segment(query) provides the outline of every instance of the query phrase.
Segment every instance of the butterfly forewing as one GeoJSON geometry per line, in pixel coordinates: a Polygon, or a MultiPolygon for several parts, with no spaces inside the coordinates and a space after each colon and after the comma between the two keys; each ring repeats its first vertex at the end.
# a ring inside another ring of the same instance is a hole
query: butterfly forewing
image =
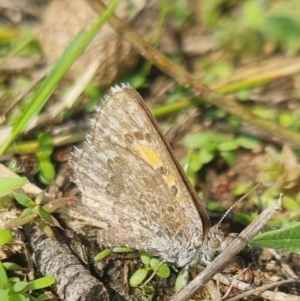
{"type": "Polygon", "coordinates": [[[71,161],[74,171],[74,180],[82,193],[82,205],[88,208],[91,216],[105,222],[109,225],[108,229],[99,231],[99,242],[108,246],[126,246],[147,251],[179,266],[185,265],[191,261],[203,244],[203,235],[207,233],[209,226],[209,221],[203,203],[195,203],[200,201],[195,199],[195,193],[186,183],[182,170],[164,139],[156,123],[137,92],[128,86],[114,87],[100,104],[92,124],[92,131],[81,148],[74,151],[71,161]],[[199,215],[197,208],[205,211],[199,215]]]}

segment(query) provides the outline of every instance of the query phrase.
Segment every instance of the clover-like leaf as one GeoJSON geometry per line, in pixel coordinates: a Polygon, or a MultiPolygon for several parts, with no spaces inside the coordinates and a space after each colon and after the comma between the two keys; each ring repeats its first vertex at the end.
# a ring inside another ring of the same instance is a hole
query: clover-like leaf
{"type": "Polygon", "coordinates": [[[152,269],[159,277],[164,278],[168,278],[170,274],[170,270],[167,264],[163,263],[162,261],[157,258],[152,258],[150,261],[150,266],[152,269]]]}
{"type": "Polygon", "coordinates": [[[169,277],[171,272],[170,273],[170,269],[169,266],[165,263],[163,263],[159,268],[157,272],[156,273],[159,277],[163,278],[167,278],[169,277]]]}

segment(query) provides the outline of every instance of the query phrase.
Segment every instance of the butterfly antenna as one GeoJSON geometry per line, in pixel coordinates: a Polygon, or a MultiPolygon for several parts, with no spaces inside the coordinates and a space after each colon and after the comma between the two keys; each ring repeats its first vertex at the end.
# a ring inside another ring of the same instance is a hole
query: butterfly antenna
{"type": "Polygon", "coordinates": [[[225,213],[220,220],[217,225],[218,228],[220,225],[229,213],[242,201],[250,194],[255,190],[262,184],[262,182],[258,182],[258,184],[257,184],[249,191],[244,195],[228,209],[225,213]]]}

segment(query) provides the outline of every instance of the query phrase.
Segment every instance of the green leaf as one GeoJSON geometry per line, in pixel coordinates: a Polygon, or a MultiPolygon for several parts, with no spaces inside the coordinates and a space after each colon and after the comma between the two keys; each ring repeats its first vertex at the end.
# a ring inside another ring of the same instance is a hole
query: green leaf
{"type": "Polygon", "coordinates": [[[235,132],[239,130],[241,126],[241,120],[234,116],[231,116],[227,118],[228,122],[229,130],[232,130],[232,132],[235,132]]]}
{"type": "Polygon", "coordinates": [[[220,156],[225,160],[228,165],[232,165],[234,164],[236,160],[236,156],[235,152],[231,151],[222,151],[221,153],[220,151],[220,156]]]}
{"type": "Polygon", "coordinates": [[[228,141],[220,143],[218,146],[218,150],[221,151],[227,151],[225,152],[235,150],[239,148],[239,146],[237,142],[238,141],[233,140],[232,141],[228,141]]]}
{"type": "Polygon", "coordinates": [[[36,206],[32,208],[30,212],[33,213],[37,214],[38,216],[40,213],[40,209],[41,207],[36,205],[36,206]]]}
{"type": "Polygon", "coordinates": [[[207,201],[206,204],[207,209],[213,212],[221,212],[224,210],[223,206],[219,203],[221,202],[215,201],[207,201]]]}
{"type": "Polygon", "coordinates": [[[38,213],[43,220],[48,223],[52,225],[52,226],[56,226],[58,227],[60,226],[57,220],[50,214],[43,209],[44,208],[39,207],[39,213],[38,213]]]}
{"type": "MultiPolygon", "coordinates": [[[[103,93],[100,89],[98,85],[97,85],[93,82],[89,82],[86,87],[85,86],[84,93],[90,98],[97,98],[99,103],[99,98],[100,100],[103,96],[103,93]]],[[[95,108],[95,104],[93,107],[93,110],[89,112],[95,111],[94,110],[95,108]]]]}
{"type": "Polygon", "coordinates": [[[169,266],[165,263],[163,263],[159,268],[159,269],[156,273],[159,277],[164,278],[168,278],[170,275],[170,270],[169,266]]]}
{"type": "Polygon", "coordinates": [[[30,213],[23,217],[16,218],[12,220],[7,223],[6,228],[9,228],[18,227],[31,222],[38,216],[34,213],[30,213]]]}
{"type": "Polygon", "coordinates": [[[298,39],[300,32],[300,30],[298,22],[289,17],[283,16],[268,16],[266,20],[265,27],[265,29],[270,36],[277,41],[281,42],[285,42],[290,39],[298,39]]]}
{"type": "Polygon", "coordinates": [[[54,240],[55,239],[55,235],[51,227],[40,219],[37,219],[36,222],[37,225],[41,231],[45,233],[48,237],[54,240]]]}
{"type": "Polygon", "coordinates": [[[271,231],[257,235],[250,243],[250,245],[263,247],[284,250],[290,252],[296,253],[300,253],[300,223],[278,230],[271,231]]]}
{"type": "Polygon", "coordinates": [[[218,145],[220,142],[216,140],[213,140],[207,139],[207,141],[199,148],[204,149],[208,152],[211,153],[215,153],[217,151],[218,147],[218,145]]]}
{"type": "Polygon", "coordinates": [[[235,219],[242,224],[246,226],[250,224],[254,219],[256,216],[256,215],[251,213],[239,212],[241,213],[236,213],[235,215],[235,219]]]}
{"type": "Polygon", "coordinates": [[[205,108],[207,109],[203,112],[204,118],[208,118],[214,120],[224,119],[227,115],[227,113],[222,110],[215,107],[211,107],[213,108],[205,108]]]}
{"type": "Polygon", "coordinates": [[[71,203],[72,202],[71,198],[58,198],[60,199],[55,199],[49,202],[41,208],[44,210],[49,213],[53,213],[54,212],[71,203]]]}
{"type": "Polygon", "coordinates": [[[26,299],[24,295],[22,294],[17,293],[15,294],[10,294],[8,298],[7,297],[7,301],[26,301],[26,299]]]}
{"type": "Polygon", "coordinates": [[[21,281],[20,277],[10,277],[9,280],[10,283],[16,283],[21,281]]]}
{"type": "Polygon", "coordinates": [[[150,264],[150,259],[151,261],[152,256],[146,252],[142,251],[140,253],[139,251],[141,262],[142,260],[143,264],[148,265],[150,264]]]}
{"type": "Polygon", "coordinates": [[[261,6],[262,6],[262,2],[256,1],[247,1],[243,7],[244,10],[243,15],[243,21],[246,25],[253,29],[260,30],[263,28],[265,21],[265,15],[264,11],[261,6]]]}
{"type": "Polygon", "coordinates": [[[294,199],[296,198],[293,198],[287,195],[285,195],[282,201],[283,207],[289,211],[296,211],[300,209],[299,207],[299,203],[294,199]]]}
{"type": "MultiPolygon", "coordinates": [[[[210,150],[206,148],[201,148],[199,154],[199,158],[200,162],[202,165],[210,162],[215,158],[216,154],[215,150],[210,150]]],[[[199,167],[198,171],[200,169],[199,167]]]]}
{"type": "Polygon", "coordinates": [[[207,137],[205,135],[201,134],[188,134],[184,139],[184,143],[187,147],[192,148],[199,148],[207,141],[207,137]]]}
{"type": "Polygon", "coordinates": [[[185,282],[188,276],[187,274],[188,272],[184,269],[180,271],[176,279],[175,286],[175,292],[177,292],[181,290],[185,284],[185,282]]]}
{"type": "Polygon", "coordinates": [[[243,89],[239,91],[237,91],[236,95],[239,101],[249,101],[250,95],[250,90],[248,89],[243,89]]]}
{"type": "Polygon", "coordinates": [[[38,194],[35,198],[34,201],[37,206],[41,206],[39,205],[43,204],[45,198],[44,193],[42,193],[38,194]]]}
{"type": "Polygon", "coordinates": [[[2,289],[6,289],[10,287],[10,283],[9,283],[7,275],[6,270],[5,270],[3,265],[1,261],[0,263],[0,288],[2,289]]]}
{"type": "Polygon", "coordinates": [[[54,180],[56,174],[54,165],[53,164],[51,161],[51,159],[49,156],[48,160],[44,159],[39,161],[39,170],[40,168],[39,174],[39,178],[42,183],[47,184],[48,184],[54,180]]]}
{"type": "Polygon", "coordinates": [[[153,257],[152,257],[149,264],[153,271],[157,270],[159,265],[160,265],[162,261],[160,259],[153,257]]]}
{"type": "Polygon", "coordinates": [[[201,169],[203,165],[200,158],[198,154],[197,154],[192,151],[189,153],[189,157],[188,160],[184,166],[186,173],[193,173],[197,172],[201,169]]]}
{"type": "Polygon", "coordinates": [[[253,184],[249,182],[245,182],[247,183],[241,183],[237,185],[234,189],[232,193],[236,196],[238,196],[246,194],[253,186],[253,184]]]}
{"type": "Polygon", "coordinates": [[[285,127],[288,127],[292,125],[294,120],[292,114],[290,113],[281,113],[278,118],[278,120],[279,124],[285,127]]]}
{"type": "Polygon", "coordinates": [[[7,298],[9,295],[9,289],[3,290],[4,289],[0,289],[0,300],[7,300],[7,298]]]}
{"type": "Polygon", "coordinates": [[[20,282],[15,283],[13,287],[14,291],[14,292],[18,293],[22,291],[27,287],[28,283],[29,282],[22,281],[18,281],[20,282]]]}
{"type": "Polygon", "coordinates": [[[14,263],[8,262],[4,262],[2,263],[4,268],[5,268],[5,270],[15,271],[16,270],[20,269],[22,268],[18,265],[14,263]]]}
{"type": "Polygon", "coordinates": [[[55,283],[55,277],[51,276],[46,276],[41,278],[33,280],[34,281],[29,282],[26,289],[29,291],[32,290],[42,289],[43,288],[48,287],[55,283]]]}
{"type": "Polygon", "coordinates": [[[106,249],[102,251],[97,254],[96,255],[94,258],[95,261],[99,261],[102,260],[108,256],[112,253],[112,249],[108,249],[110,248],[106,249]]]}
{"type": "Polygon", "coordinates": [[[260,143],[261,142],[257,139],[252,137],[246,136],[240,136],[236,138],[236,141],[240,147],[251,150],[257,147],[260,143]]]}
{"type": "Polygon", "coordinates": [[[37,298],[38,301],[44,301],[49,299],[49,297],[48,296],[44,294],[40,294],[37,298]]]}
{"type": "Polygon", "coordinates": [[[53,140],[51,135],[47,133],[40,133],[38,137],[38,149],[39,147],[38,157],[39,159],[45,157],[43,158],[47,158],[52,155],[52,154],[54,147],[53,140]]]}
{"type": "Polygon", "coordinates": [[[232,138],[228,138],[227,136],[219,134],[220,133],[215,134],[217,133],[208,132],[207,134],[206,132],[207,140],[207,141],[211,143],[212,144],[218,145],[219,144],[230,140],[232,138]]]}
{"type": "Polygon", "coordinates": [[[138,269],[130,278],[129,283],[131,287],[136,287],[140,285],[146,278],[148,274],[148,270],[146,269],[138,269]]]}
{"type": "Polygon", "coordinates": [[[268,107],[269,108],[265,107],[257,106],[253,108],[253,113],[257,115],[262,118],[269,120],[274,120],[276,116],[275,112],[268,107]]]}
{"type": "Polygon", "coordinates": [[[11,177],[13,178],[5,177],[0,177],[0,197],[2,197],[12,193],[12,190],[19,189],[23,186],[28,182],[27,178],[23,177],[11,177]]]}
{"type": "Polygon", "coordinates": [[[149,264],[153,271],[155,271],[158,276],[162,278],[168,278],[170,274],[170,270],[166,263],[162,263],[162,261],[160,259],[156,258],[151,258],[151,259],[149,264]]]}
{"type": "Polygon", "coordinates": [[[135,251],[136,250],[131,248],[125,247],[114,247],[112,250],[113,252],[118,253],[127,253],[135,251]]]}
{"type": "Polygon", "coordinates": [[[48,296],[44,294],[40,294],[37,298],[38,301],[44,301],[49,299],[49,297],[48,296]]]}
{"type": "Polygon", "coordinates": [[[27,195],[20,193],[14,193],[14,196],[17,202],[23,206],[26,207],[32,208],[36,206],[35,202],[32,201],[31,198],[30,199],[27,195]]]}
{"type": "Polygon", "coordinates": [[[36,213],[31,211],[37,207],[32,207],[34,208],[28,208],[24,209],[21,213],[20,218],[23,218],[31,214],[36,213]]]}
{"type": "Polygon", "coordinates": [[[0,229],[0,246],[4,245],[12,241],[13,240],[13,236],[11,232],[11,231],[4,229],[0,229]]]}

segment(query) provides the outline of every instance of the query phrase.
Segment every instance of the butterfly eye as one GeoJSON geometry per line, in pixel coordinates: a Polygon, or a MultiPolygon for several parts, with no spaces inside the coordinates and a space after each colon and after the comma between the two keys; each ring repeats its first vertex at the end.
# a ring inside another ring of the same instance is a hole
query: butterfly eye
{"type": "Polygon", "coordinates": [[[211,248],[216,250],[220,248],[221,243],[218,237],[212,237],[211,239],[210,237],[209,244],[211,248]]]}
{"type": "Polygon", "coordinates": [[[213,252],[218,252],[222,250],[222,245],[225,238],[224,232],[218,228],[218,225],[217,225],[213,227],[212,226],[210,233],[209,231],[208,239],[208,243],[210,247],[213,252]]]}

